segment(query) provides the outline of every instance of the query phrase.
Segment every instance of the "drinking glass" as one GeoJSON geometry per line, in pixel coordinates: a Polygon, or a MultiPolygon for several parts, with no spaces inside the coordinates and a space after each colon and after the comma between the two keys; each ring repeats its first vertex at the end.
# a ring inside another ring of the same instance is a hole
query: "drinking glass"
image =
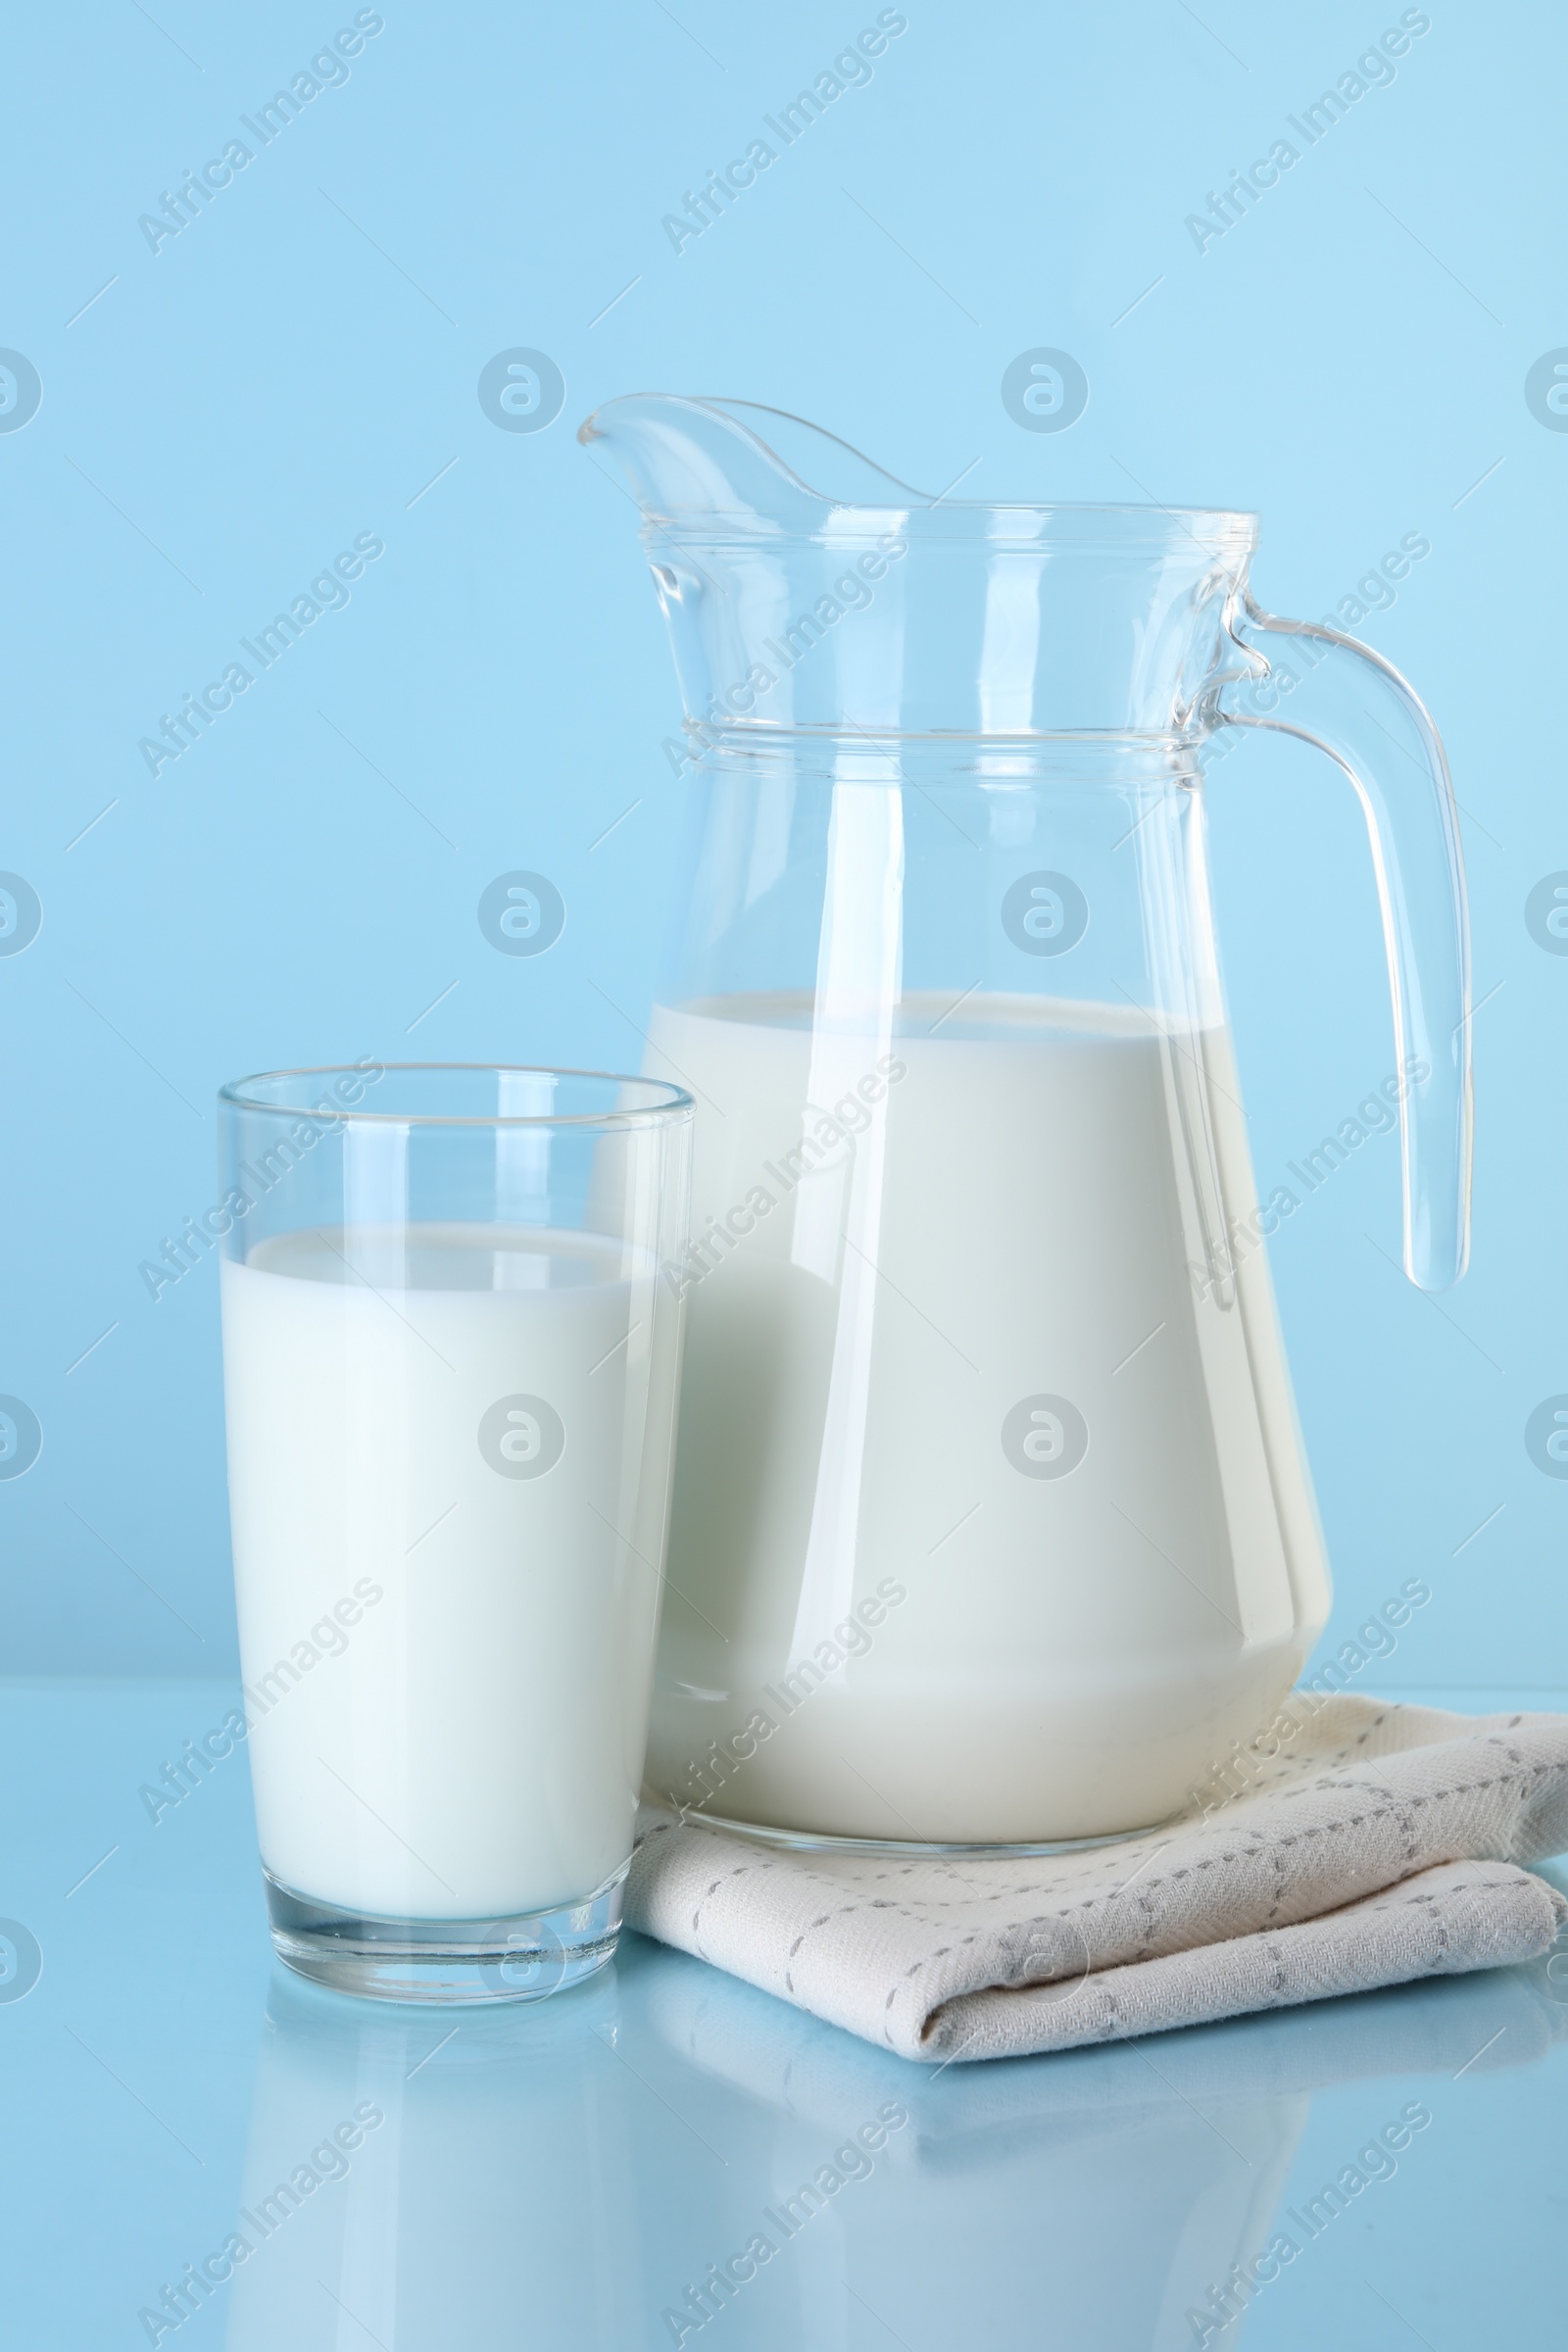
{"type": "Polygon", "coordinates": [[[246,1720],[272,1940],[286,1963],[327,1985],[393,1998],[481,2001],[537,1997],[591,1975],[614,1951],[641,1776],[662,1577],[681,1337],[679,1283],[662,1277],[684,1251],[692,1100],[676,1085],[580,1070],[369,1062],[246,1077],[220,1091],[220,1268],[230,1508],[246,1720]]]}

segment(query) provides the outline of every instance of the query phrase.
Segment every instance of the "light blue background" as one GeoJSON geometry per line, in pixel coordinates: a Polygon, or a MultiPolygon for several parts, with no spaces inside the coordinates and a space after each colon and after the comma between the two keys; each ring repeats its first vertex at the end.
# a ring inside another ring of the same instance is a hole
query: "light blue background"
{"type": "MultiPolygon", "coordinates": [[[[1523,1450],[1527,1413],[1568,1382],[1559,1222],[1566,960],[1543,953],[1522,921],[1530,886],[1568,861],[1558,725],[1567,437],[1543,429],[1522,397],[1528,367],[1567,338],[1556,190],[1565,24],[1549,7],[1432,7],[1430,30],[1235,228],[1200,255],[1183,220],[1400,17],[1369,0],[1280,13],[1166,0],[1084,10],[909,0],[907,32],[717,223],[677,257],[660,223],[878,13],[825,0],[778,14],[693,0],[588,11],[388,5],[383,32],[185,231],[153,255],[136,222],[355,15],[320,2],[245,12],[108,1],[14,24],[0,153],[12,244],[0,336],[42,373],[40,412],[0,443],[7,602],[0,860],[40,894],[43,929],[0,969],[5,1128],[0,1390],[25,1398],[45,1431],[37,1465],[0,1488],[4,1659],[11,1670],[223,1674],[233,1669],[213,1262],[152,1301],[136,1267],[214,1196],[214,1089],[239,1071],[366,1054],[635,1064],[667,914],[678,795],[660,742],[676,727],[675,688],[626,499],[571,439],[594,404],[631,388],[723,392],[800,411],[934,489],[978,460],[963,495],[1169,500],[1261,510],[1260,599],[1315,618],[1411,531],[1433,550],[1362,631],[1426,692],[1448,744],[1466,823],[1477,978],[1477,1223],[1472,1275],[1436,1303],[1397,1275],[1397,1147],[1372,1142],[1280,1234],[1275,1275],[1339,1592],[1333,1642],[1414,1574],[1435,1595],[1363,1687],[1497,1689],[1559,1679],[1565,1485],[1541,1476],[1523,1450]],[[153,781],[136,744],[363,531],[387,553],[200,742],[153,781]],[[1023,432],[999,398],[1007,362],[1039,344],[1070,350],[1090,376],[1088,412],[1063,434],[1023,432]],[[512,345],[549,352],[567,379],[564,413],[542,433],[500,432],[475,399],[480,368],[512,345]],[[502,956],[475,921],[484,885],[516,866],[554,878],[568,918],[549,955],[502,956]]],[[[1358,813],[1329,764],[1293,746],[1249,741],[1216,771],[1210,793],[1220,923],[1261,1186],[1336,1125],[1393,1065],[1373,884],[1358,813]]]]}

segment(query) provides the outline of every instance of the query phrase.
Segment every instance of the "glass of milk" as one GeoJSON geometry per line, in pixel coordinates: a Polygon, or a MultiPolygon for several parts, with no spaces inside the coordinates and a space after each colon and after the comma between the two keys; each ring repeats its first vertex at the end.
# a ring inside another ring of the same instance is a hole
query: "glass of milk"
{"type": "Polygon", "coordinates": [[[248,1077],[221,1090],[220,1269],[230,1507],[245,1710],[271,1934],[281,1958],[322,1984],[398,1999],[489,2001],[539,1996],[592,1974],[614,1951],[643,1761],[662,1590],[681,1339],[680,1284],[668,1276],[685,1251],[692,1098],[674,1084],[573,1070],[369,1062],[248,1077]]]}

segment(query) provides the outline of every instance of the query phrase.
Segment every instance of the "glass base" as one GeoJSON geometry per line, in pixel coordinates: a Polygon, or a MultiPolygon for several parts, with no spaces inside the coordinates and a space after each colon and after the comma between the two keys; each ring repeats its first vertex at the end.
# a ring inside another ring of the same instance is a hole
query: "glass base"
{"type": "Polygon", "coordinates": [[[541,1999],[580,1983],[606,1965],[617,1946],[628,1862],[614,1877],[576,1902],[500,1918],[406,1919],[357,1913],[301,1895],[264,1870],[272,1943],[279,1957],[297,1973],[338,1991],[404,2002],[468,2004],[541,1999]]]}
{"type": "Polygon", "coordinates": [[[693,1808],[681,1816],[682,1823],[693,1821],[780,1849],[881,1855],[907,1858],[956,1856],[1006,1858],[1046,1857],[1108,1846],[1149,1836],[1164,1824],[1057,1840],[1033,1842],[1006,1840],[938,1841],[883,1838],[790,1830],[729,1818],[693,1808]]]}

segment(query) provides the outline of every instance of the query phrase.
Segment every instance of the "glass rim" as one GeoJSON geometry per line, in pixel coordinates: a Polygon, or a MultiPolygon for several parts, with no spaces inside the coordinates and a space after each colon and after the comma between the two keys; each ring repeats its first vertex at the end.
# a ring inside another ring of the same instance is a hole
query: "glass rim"
{"type": "Polygon", "coordinates": [[[422,1128],[526,1128],[570,1127],[612,1130],[681,1121],[695,1113],[693,1095],[673,1083],[628,1073],[554,1065],[442,1061],[381,1061],[369,1056],[365,1063],[288,1066],[236,1078],[217,1090],[220,1107],[281,1118],[422,1128]],[[457,1113],[368,1109],[359,1104],[258,1100],[244,1091],[279,1081],[351,1078],[368,1079],[372,1071],[378,1076],[426,1071],[450,1074],[465,1072],[589,1080],[644,1090],[647,1099],[638,1104],[588,1111],[457,1113]]]}

